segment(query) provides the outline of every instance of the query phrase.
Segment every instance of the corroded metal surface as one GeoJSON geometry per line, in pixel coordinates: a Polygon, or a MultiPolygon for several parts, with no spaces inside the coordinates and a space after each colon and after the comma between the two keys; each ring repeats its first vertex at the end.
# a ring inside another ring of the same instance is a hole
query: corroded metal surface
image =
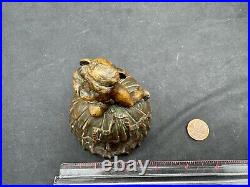
{"type": "Polygon", "coordinates": [[[94,59],[82,59],[80,62],[81,67],[76,70],[73,74],[73,96],[70,108],[70,126],[72,131],[76,136],[83,147],[93,153],[102,155],[104,157],[110,157],[121,154],[128,153],[138,145],[147,134],[150,127],[150,123],[151,113],[149,101],[149,92],[144,89],[137,83],[135,79],[124,70],[116,67],[109,61],[103,58],[98,58],[94,59]]]}

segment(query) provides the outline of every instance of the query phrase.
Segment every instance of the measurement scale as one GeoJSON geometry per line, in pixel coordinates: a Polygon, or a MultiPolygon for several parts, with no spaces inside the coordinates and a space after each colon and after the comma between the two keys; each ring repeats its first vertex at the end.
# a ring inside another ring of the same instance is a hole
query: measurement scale
{"type": "Polygon", "coordinates": [[[197,161],[150,161],[144,175],[138,175],[141,171],[140,165],[137,161],[137,171],[129,171],[126,169],[123,171],[114,171],[114,167],[106,173],[102,167],[102,162],[84,163],[65,163],[61,164],[60,169],[59,176],[56,176],[54,180],[54,184],[125,184],[248,184],[248,160],[201,160],[197,161]]]}

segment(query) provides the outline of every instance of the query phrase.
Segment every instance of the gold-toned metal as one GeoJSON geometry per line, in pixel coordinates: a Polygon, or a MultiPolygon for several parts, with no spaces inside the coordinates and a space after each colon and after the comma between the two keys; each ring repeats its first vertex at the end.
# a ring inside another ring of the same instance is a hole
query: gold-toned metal
{"type": "Polygon", "coordinates": [[[200,140],[198,141],[204,140],[208,137],[209,133],[209,129],[207,123],[202,120],[198,119],[194,119],[190,121],[187,126],[187,131],[190,137],[194,139],[195,140],[200,140]]]}
{"type": "Polygon", "coordinates": [[[129,152],[142,142],[143,139],[147,134],[150,127],[151,116],[151,112],[149,100],[150,96],[149,92],[143,89],[136,81],[133,77],[128,74],[125,70],[118,68],[105,58],[96,58],[94,59],[81,59],[80,62],[81,67],[76,70],[73,74],[73,96],[70,108],[70,123],[71,129],[78,139],[83,147],[93,153],[102,155],[104,157],[111,157],[129,152]]]}

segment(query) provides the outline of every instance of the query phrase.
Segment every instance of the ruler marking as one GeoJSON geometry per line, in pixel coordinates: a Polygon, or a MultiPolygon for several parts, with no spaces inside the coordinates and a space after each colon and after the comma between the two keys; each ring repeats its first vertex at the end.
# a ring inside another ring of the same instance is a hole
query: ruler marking
{"type": "MultiPolygon", "coordinates": [[[[178,167],[182,165],[186,166],[187,165],[190,167],[197,167],[199,166],[204,167],[209,166],[213,166],[217,168],[221,168],[224,165],[241,165],[248,164],[248,160],[208,160],[190,161],[156,161],[150,160],[148,167],[157,167],[155,168],[171,166],[174,167],[178,167]]],[[[82,168],[80,169],[89,168],[97,168],[102,166],[102,162],[97,162],[87,163],[83,162],[85,163],[65,163],[61,164],[61,167],[65,169],[70,168],[82,168]]],[[[138,165],[139,165],[138,161],[137,164],[138,165]]]]}

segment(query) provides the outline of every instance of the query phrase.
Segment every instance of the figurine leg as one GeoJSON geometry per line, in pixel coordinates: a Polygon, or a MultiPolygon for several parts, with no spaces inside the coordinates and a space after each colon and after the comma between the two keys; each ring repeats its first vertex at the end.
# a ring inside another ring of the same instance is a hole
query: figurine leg
{"type": "Polygon", "coordinates": [[[108,106],[106,104],[99,102],[95,103],[91,103],[89,106],[89,109],[90,115],[94,117],[98,117],[102,116],[105,111],[107,110],[108,106]]]}

